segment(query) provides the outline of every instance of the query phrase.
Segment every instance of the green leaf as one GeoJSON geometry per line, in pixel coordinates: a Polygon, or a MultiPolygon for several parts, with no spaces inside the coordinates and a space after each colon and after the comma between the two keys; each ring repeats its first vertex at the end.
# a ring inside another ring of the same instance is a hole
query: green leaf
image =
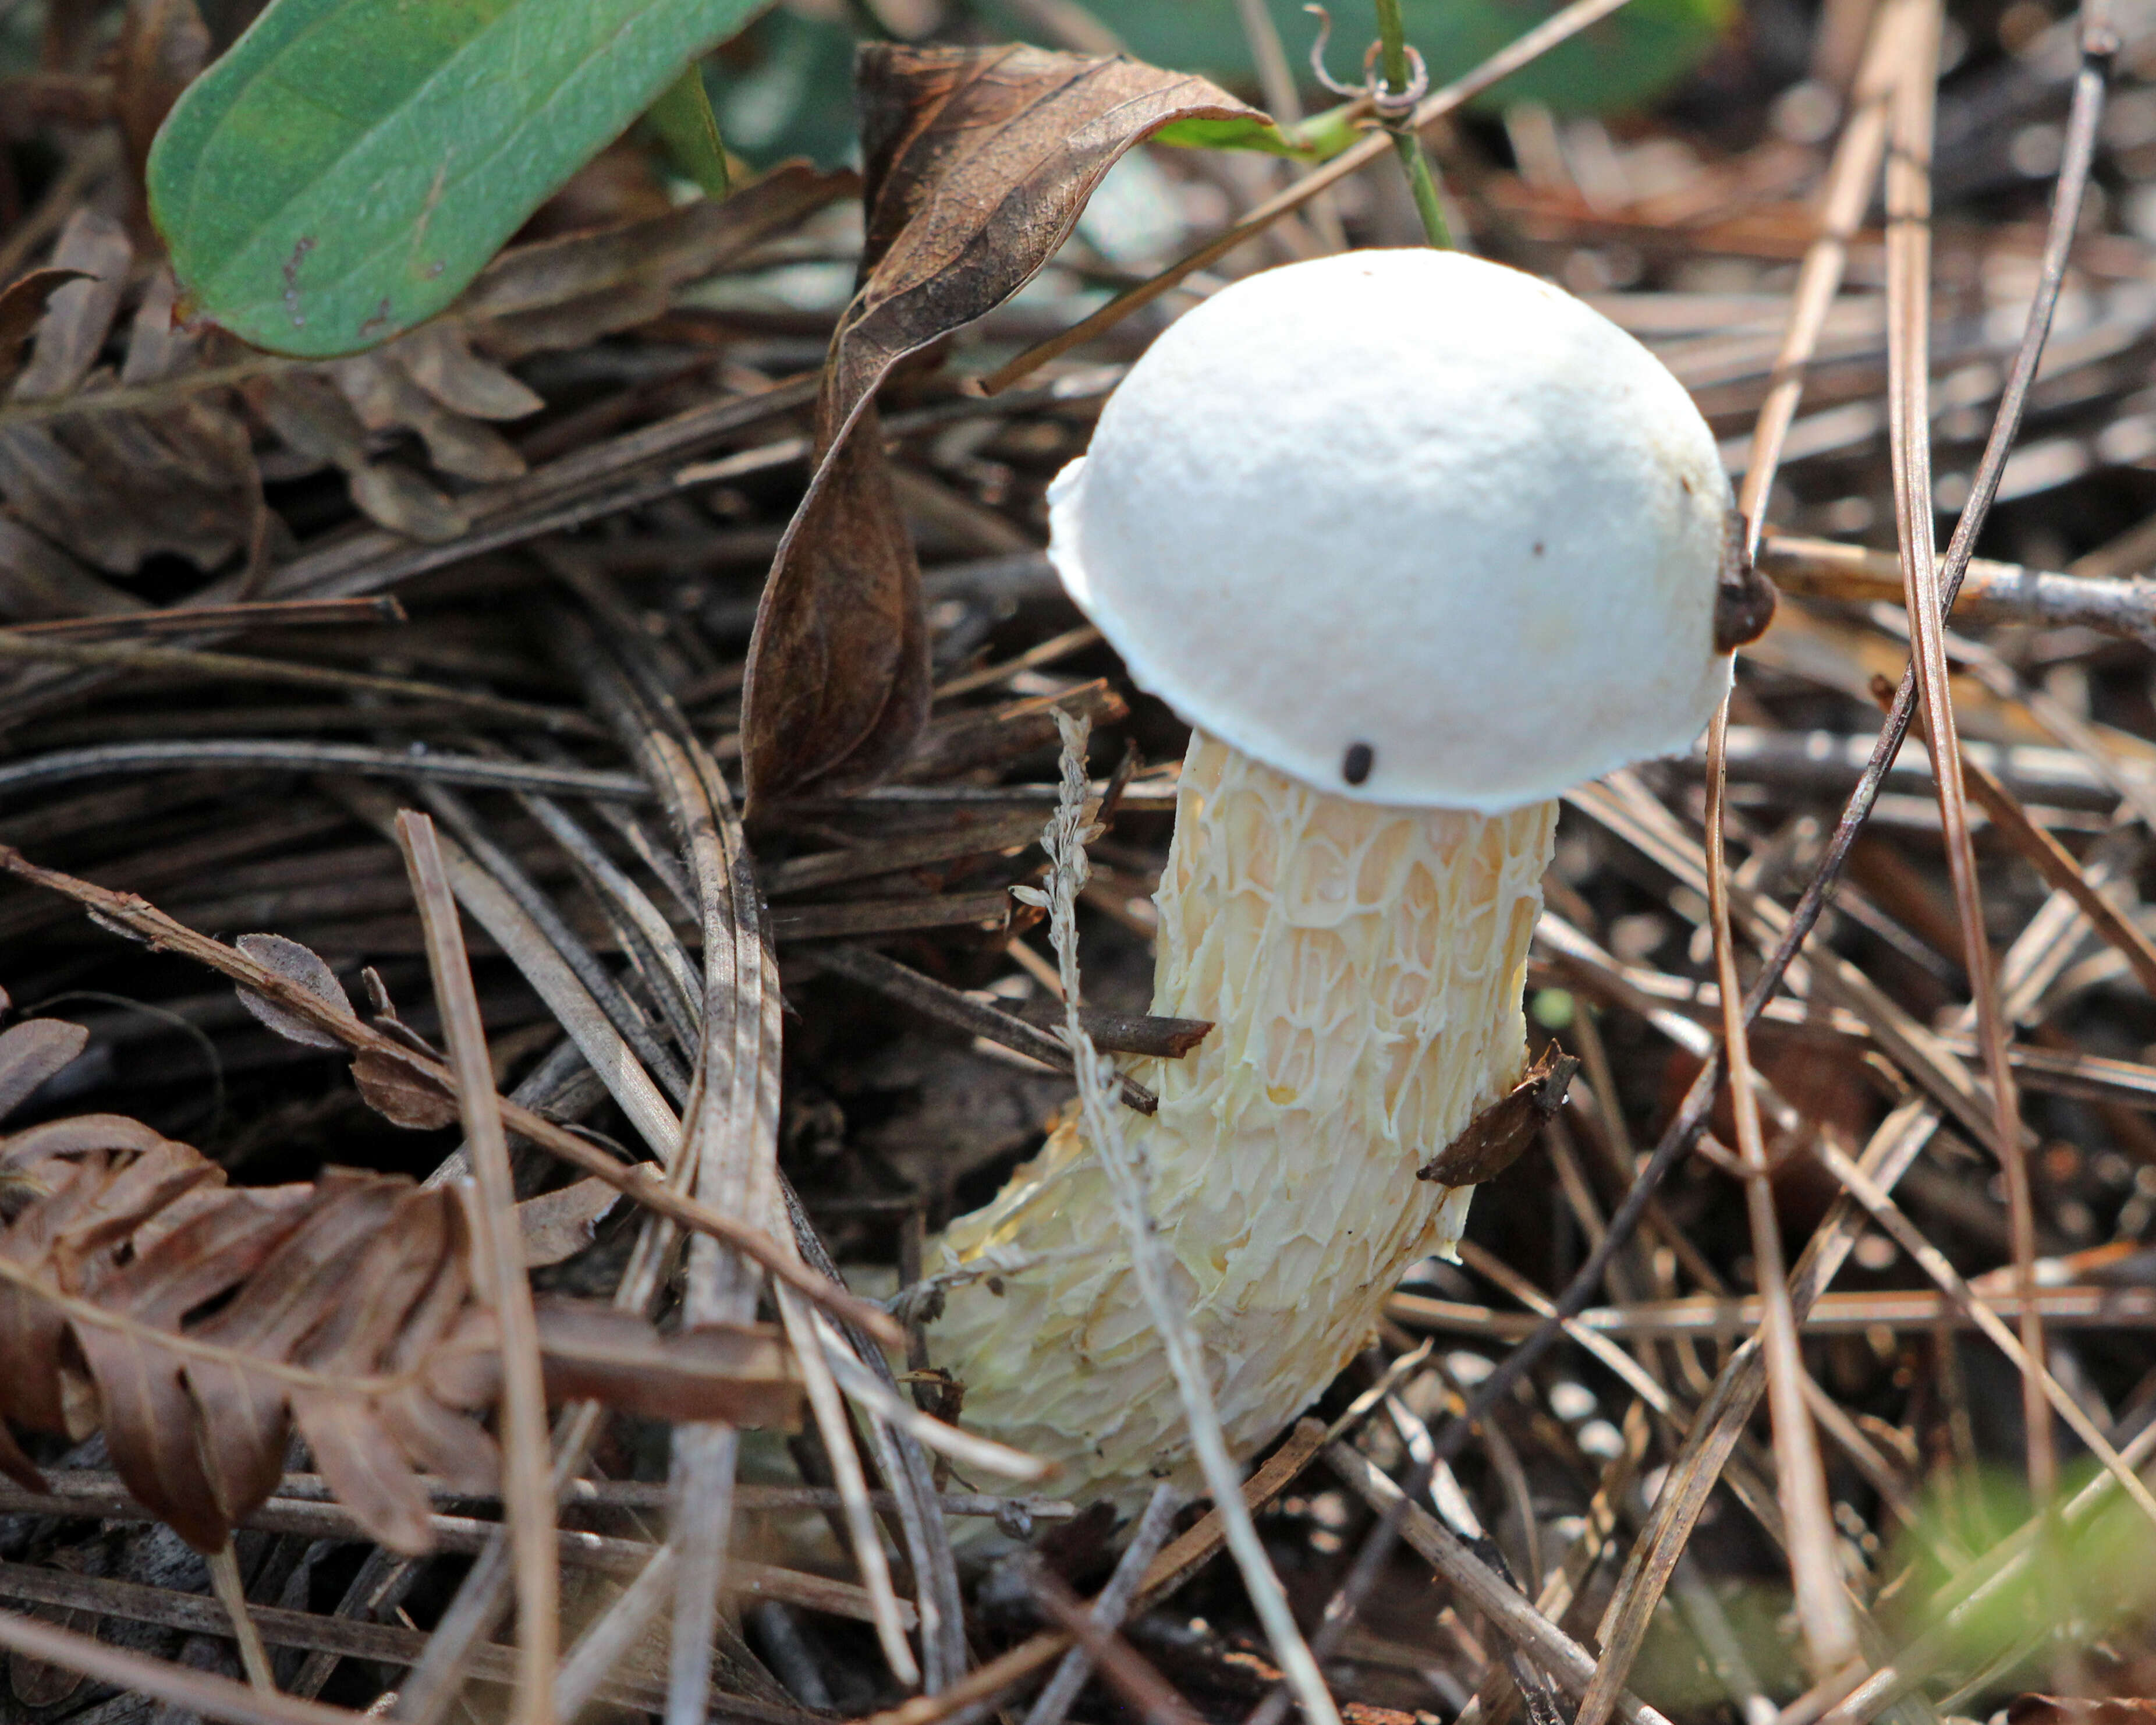
{"type": "Polygon", "coordinates": [[[656,101],[690,62],[736,31],[759,6],[752,0],[275,0],[244,38],[186,92],[162,128],[148,163],[151,209],[182,283],[203,313],[251,342],[272,351],[313,358],[352,352],[390,340],[444,308],[547,196],[656,101]]]}
{"type": "Polygon", "coordinates": [[[1180,147],[1247,150],[1313,162],[1327,161],[1356,141],[1363,128],[1347,121],[1350,105],[1345,104],[1285,128],[1263,118],[1193,119],[1174,121],[1154,134],[1152,141],[1180,147]]]}
{"type": "Polygon", "coordinates": [[[1309,153],[1270,121],[1241,118],[1230,120],[1194,119],[1173,122],[1156,133],[1152,141],[1186,148],[1246,150],[1299,159],[1310,159],[1309,153]]]}
{"type": "Polygon", "coordinates": [[[690,64],[666,90],[645,116],[678,167],[713,199],[725,198],[731,188],[731,179],[719,128],[711,105],[701,64],[690,64]]]}

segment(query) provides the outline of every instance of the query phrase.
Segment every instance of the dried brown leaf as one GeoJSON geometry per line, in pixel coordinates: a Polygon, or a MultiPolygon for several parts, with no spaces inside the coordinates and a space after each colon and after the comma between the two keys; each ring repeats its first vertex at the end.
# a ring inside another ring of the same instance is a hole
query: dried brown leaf
{"type": "Polygon", "coordinates": [[[386,351],[413,381],[444,407],[477,419],[511,420],[541,410],[544,399],[507,371],[472,352],[465,330],[453,321],[440,318],[408,334],[386,351]]]}
{"type": "Polygon", "coordinates": [[[434,466],[444,472],[483,483],[516,478],[526,471],[523,459],[501,435],[481,422],[447,408],[432,393],[420,387],[389,352],[358,356],[334,362],[327,368],[368,429],[380,434],[408,427],[418,435],[434,466]]]}
{"type": "Polygon", "coordinates": [[[30,1019],[0,1033],[0,1116],[20,1106],[34,1091],[78,1057],[88,1043],[89,1033],[85,1028],[59,1019],[30,1019]]]}
{"type": "MultiPolygon", "coordinates": [[[[776,167],[721,202],[701,200],[658,215],[510,249],[486,269],[454,308],[450,318],[467,326],[479,346],[495,352],[499,321],[573,305],[604,317],[603,303],[639,288],[670,289],[716,272],[767,238],[791,229],[809,213],[855,188],[856,177],[847,172],[824,174],[798,162],[776,167]]],[[[581,340],[628,326],[610,322],[581,340]]],[[[430,390],[434,384],[417,368],[413,374],[430,390]]],[[[534,351],[518,343],[515,352],[534,351]]]]}
{"type": "Polygon", "coordinates": [[[1495,1178],[1517,1159],[1563,1105],[1567,1090],[1581,1062],[1576,1057],[1561,1054],[1553,1045],[1508,1093],[1479,1112],[1453,1142],[1418,1170],[1418,1178],[1450,1186],[1478,1184],[1495,1178]]]}
{"type": "MultiPolygon", "coordinates": [[[[750,804],[798,789],[875,780],[908,756],[927,717],[930,696],[927,634],[917,562],[894,494],[873,403],[863,405],[849,435],[826,453],[806,499],[789,526],[760,605],[750,657],[742,738],[750,804]]],[[[818,413],[820,443],[832,419],[829,381],[818,413]]]]}
{"type": "Polygon", "coordinates": [[[593,1301],[553,1301],[537,1311],[549,1400],[596,1399],[648,1418],[680,1421],[714,1421],[757,1426],[789,1426],[798,1420],[801,1389],[779,1331],[767,1326],[711,1323],[664,1337],[633,1313],[593,1301]]]}
{"type": "MultiPolygon", "coordinates": [[[[494,1399],[501,1370],[494,1317],[475,1295],[470,1222],[457,1188],[418,1188],[405,1177],[332,1168],[311,1184],[238,1189],[200,1153],[117,1116],[41,1125],[0,1140],[0,1166],[20,1173],[0,1229],[0,1471],[33,1491],[45,1486],[11,1427],[83,1438],[101,1425],[116,1469],[131,1492],[199,1550],[213,1552],[277,1487],[295,1427],[339,1502],[385,1547],[416,1554],[433,1543],[426,1474],[472,1492],[495,1490],[501,1472],[495,1444],[469,1412],[494,1399]]],[[[574,1307],[542,1321],[548,1385],[559,1398],[608,1399],[639,1414],[792,1426],[800,1402],[789,1357],[775,1331],[751,1327],[663,1337],[633,1314],[574,1307]]],[[[33,1020],[0,1037],[0,1069],[18,1096],[81,1045],[80,1027],[33,1020]]],[[[311,996],[348,1014],[341,993],[305,948],[255,942],[249,955],[289,990],[279,1009],[311,996]]]]}
{"type": "Polygon", "coordinates": [[[393,1124],[411,1130],[435,1130],[454,1123],[459,1116],[455,1101],[443,1091],[418,1081],[408,1070],[382,1056],[365,1052],[354,1059],[351,1071],[364,1101],[393,1124]]]}
{"type": "MultiPolygon", "coordinates": [[[[250,541],[257,520],[259,481],[248,426],[218,401],[198,395],[150,409],[88,411],[0,427],[0,495],[24,527],[10,527],[0,602],[16,616],[73,615],[131,608],[135,603],[73,566],[70,555],[112,572],[131,572],[153,555],[176,554],[211,568],[250,541]]],[[[95,228],[72,236],[70,254],[59,261],[110,278],[71,282],[54,294],[39,331],[33,360],[13,391],[18,401],[62,396],[78,404],[99,393],[110,374],[90,371],[109,336],[129,254],[124,235],[95,228]]],[[[120,382],[124,388],[156,385],[196,364],[202,337],[172,325],[173,288],[167,271],[152,275],[130,328],[120,382]]]]}
{"type": "Polygon", "coordinates": [[[521,1203],[516,1207],[522,1235],[524,1260],[528,1267],[537,1268],[561,1262],[593,1244],[597,1222],[620,1200],[620,1193],[597,1178],[588,1178],[521,1203]]]}
{"type": "Polygon", "coordinates": [[[344,470],[354,503],[376,523],[411,538],[433,543],[454,537],[470,525],[465,512],[408,469],[372,458],[366,424],[325,372],[294,371],[254,381],[245,393],[258,413],[291,449],[316,467],[334,465],[344,470]]]}
{"type": "MultiPolygon", "coordinates": [[[[305,945],[275,933],[255,933],[240,936],[234,942],[239,950],[341,1009],[350,1010],[349,999],[328,963],[305,945]]],[[[305,1046],[333,1049],[342,1046],[336,1038],[285,1011],[254,992],[243,988],[235,990],[243,1006],[261,1024],[286,1039],[305,1046]]]]}
{"type": "Polygon", "coordinates": [[[50,542],[8,517],[0,516],[0,619],[10,623],[116,614],[136,608],[136,602],[89,571],[50,542]]]}
{"type": "Polygon", "coordinates": [[[89,280],[88,271],[71,267],[54,266],[33,270],[0,292],[0,388],[12,382],[19,367],[19,348],[44,316],[52,295],[68,283],[89,280]]]}
{"type": "Polygon", "coordinates": [[[15,384],[14,394],[27,400],[63,394],[78,387],[88,374],[112,326],[134,255],[133,247],[120,222],[86,203],[69,217],[54,253],[53,267],[74,270],[81,279],[56,286],[38,322],[32,359],[15,384]]]}
{"type": "Polygon", "coordinates": [[[871,397],[897,362],[993,309],[1038,271],[1068,236],[1095,185],[1123,152],[1172,120],[1248,116],[1255,112],[1206,80],[1116,58],[1096,59],[1012,46],[990,49],[923,49],[880,44],[863,50],[857,74],[864,125],[868,225],[863,285],[841,319],[829,350],[816,414],[816,465],[808,489],[782,542],[759,608],[744,690],[743,763],[750,804],[812,786],[875,779],[905,757],[927,716],[927,639],[917,565],[894,493],[871,397]]]}

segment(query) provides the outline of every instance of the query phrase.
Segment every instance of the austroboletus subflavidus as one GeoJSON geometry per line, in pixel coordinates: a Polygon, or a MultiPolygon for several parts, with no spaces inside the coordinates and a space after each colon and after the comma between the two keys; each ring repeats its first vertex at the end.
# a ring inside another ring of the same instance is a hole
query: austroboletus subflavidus
{"type": "MultiPolygon", "coordinates": [[[[1051,557],[1072,597],[1121,654],[1133,679],[1194,726],[1159,906],[1154,1012],[1218,1025],[1183,1060],[1141,1063],[1159,1109],[1124,1122],[1152,1168],[1152,1208],[1204,1346],[1230,1449],[1247,1455],[1279,1432],[1365,1343],[1399,1274],[1458,1241],[1472,1190],[1417,1177],[1522,1075],[1524,970],[1563,790],[1623,765],[1688,749],[1729,683],[1731,635],[1764,625],[1759,588],[1732,564],[1732,498],[1711,432],[1679,382],[1635,340],[1568,294],[1522,273],[1450,253],[1358,251],[1266,272],[1220,290],[1161,336],[1107,402],[1089,450],[1051,488],[1051,557]]],[[[929,1267],[955,1270],[995,1246],[1024,1255],[1031,1268],[955,1288],[928,1337],[932,1359],[963,1383],[966,1424],[1065,1465],[1064,1489],[1134,1504],[1158,1478],[1199,1483],[1173,1378],[1132,1276],[1106,1177],[1075,1124],[1065,1126],[991,1204],[949,1227],[929,1267]]]]}

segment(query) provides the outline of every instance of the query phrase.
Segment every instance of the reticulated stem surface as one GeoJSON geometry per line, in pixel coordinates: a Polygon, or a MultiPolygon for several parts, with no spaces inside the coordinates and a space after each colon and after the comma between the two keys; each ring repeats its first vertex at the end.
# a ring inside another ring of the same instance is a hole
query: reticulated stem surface
{"type": "MultiPolygon", "coordinates": [[[[1213,1020],[1218,1028],[1184,1060],[1140,1062],[1135,1074],[1159,1093],[1158,1114],[1125,1119],[1130,1147],[1150,1162],[1154,1216],[1205,1349],[1224,1430],[1235,1454],[1252,1453],[1309,1403],[1371,1336],[1383,1299],[1409,1265],[1457,1243],[1471,1192],[1417,1180],[1415,1172],[1517,1081],[1525,1060],[1522,988],[1558,806],[1543,802],[1502,815],[1383,807],[1326,795],[1199,732],[1185,762],[1171,854],[1159,889],[1154,1012],[1213,1020]]],[[[1060,1489],[1137,1504],[1158,1478],[1199,1489],[1174,1384],[1133,1281],[1106,1178],[1074,1123],[1065,1124],[990,1204],[952,1224],[931,1268],[999,1261],[1020,1267],[956,1289],[930,1336],[932,1357],[964,1383],[967,1425],[1065,1465],[1060,1489]]]]}

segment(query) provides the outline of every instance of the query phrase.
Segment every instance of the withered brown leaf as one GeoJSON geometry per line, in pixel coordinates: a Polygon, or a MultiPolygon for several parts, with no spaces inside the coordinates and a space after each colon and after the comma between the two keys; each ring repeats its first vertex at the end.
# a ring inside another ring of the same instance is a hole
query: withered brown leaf
{"type": "Polygon", "coordinates": [[[455,1123],[460,1117],[454,1099],[420,1082],[408,1069],[380,1055],[362,1052],[354,1059],[351,1073],[364,1101],[393,1124],[409,1130],[434,1130],[455,1123]]]}
{"type": "MultiPolygon", "coordinates": [[[[44,1485],[14,1429],[81,1439],[102,1426],[115,1468],[131,1493],[199,1551],[213,1551],[277,1489],[295,1427],[336,1497],[372,1537],[399,1553],[419,1553],[433,1543],[426,1474],[471,1492],[491,1490],[499,1469],[494,1441],[470,1414],[494,1399],[501,1372],[495,1323],[470,1281],[470,1223],[456,1187],[418,1188],[408,1177],[330,1168],[311,1183],[238,1189],[201,1153],[127,1117],[95,1115],[38,1124],[0,1139],[0,1471],[34,1491],[44,1485]]],[[[634,1314],[572,1307],[555,1317],[542,1308],[541,1346],[550,1389],[560,1397],[601,1398],[653,1415],[793,1425],[800,1392],[784,1343],[767,1327],[663,1337],[634,1314]]],[[[19,1098],[81,1049],[80,1027],[33,1019],[0,1035],[0,1099],[19,1098]]],[[[305,963],[280,968],[311,988],[305,963]]]]}
{"type": "Polygon", "coordinates": [[[613,1306],[586,1301],[552,1300],[537,1308],[549,1400],[597,1399],[646,1418],[771,1427],[788,1427],[796,1417],[799,1394],[789,1357],[778,1331],[766,1325],[707,1323],[663,1337],[639,1317],[613,1306]]]}
{"type": "MultiPolygon", "coordinates": [[[[329,964],[310,948],[283,936],[269,933],[252,933],[239,937],[234,943],[239,951],[342,1010],[350,1011],[349,999],[329,964]]],[[[288,1040],[308,1047],[337,1049],[342,1045],[335,1037],[280,1008],[254,991],[243,988],[234,989],[243,1007],[263,1025],[288,1040]]]]}
{"type": "Polygon", "coordinates": [[[0,1033],[0,1117],[11,1111],[80,1055],[90,1039],[87,1029],[63,1020],[33,1019],[0,1033]]]}
{"type": "Polygon", "coordinates": [[[1418,1170],[1417,1178],[1455,1187],[1477,1184],[1493,1179],[1512,1164],[1562,1106],[1570,1082],[1581,1064],[1578,1058],[1563,1054],[1553,1045],[1507,1095],[1479,1112],[1452,1142],[1418,1170]]]}
{"type": "Polygon", "coordinates": [[[885,773],[908,752],[927,716],[929,688],[927,639],[917,564],[891,485],[871,397],[898,362],[991,311],[1034,275],[1067,238],[1094,187],[1122,153],[1173,120],[1250,116],[1255,112],[1207,80],[1117,58],[1086,57],[1016,46],[978,49],[878,44],[862,50],[856,76],[863,124],[868,223],[860,288],[842,316],[829,351],[815,418],[816,459],[809,487],[781,543],[759,608],[744,686],[743,765],[750,806],[818,784],[866,782],[885,773]]]}
{"type": "Polygon", "coordinates": [[[89,279],[88,271],[77,268],[54,266],[32,270],[0,291],[0,389],[12,383],[21,366],[20,347],[42,319],[53,294],[69,283],[89,279]]]}

